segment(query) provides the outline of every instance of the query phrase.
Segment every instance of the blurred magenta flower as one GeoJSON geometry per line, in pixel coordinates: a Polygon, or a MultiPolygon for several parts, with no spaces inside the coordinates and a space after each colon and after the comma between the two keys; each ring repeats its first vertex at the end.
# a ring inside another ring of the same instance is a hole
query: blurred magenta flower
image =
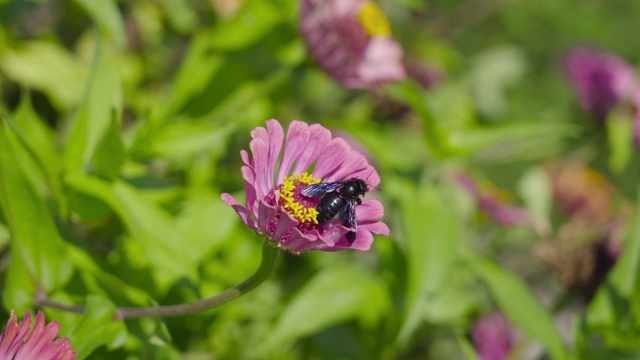
{"type": "Polygon", "coordinates": [[[480,360],[499,360],[506,359],[514,344],[515,332],[511,327],[505,317],[500,312],[493,312],[483,316],[475,322],[472,332],[472,340],[476,351],[480,360]]]}
{"type": "Polygon", "coordinates": [[[625,100],[630,100],[638,88],[638,81],[634,68],[621,59],[611,54],[593,51],[584,47],[580,47],[573,50],[566,58],[566,66],[570,80],[578,95],[581,106],[586,110],[592,112],[601,120],[605,120],[609,110],[618,103],[625,100]]]}
{"type": "Polygon", "coordinates": [[[35,324],[31,329],[31,320],[29,312],[25,312],[25,316],[22,322],[18,322],[15,312],[12,310],[6,327],[0,336],[0,359],[25,360],[70,360],[75,359],[76,353],[71,349],[71,345],[68,338],[63,338],[55,339],[60,329],[60,325],[56,321],[51,322],[45,326],[45,315],[39,310],[35,324]]]}
{"type": "Polygon", "coordinates": [[[454,177],[457,183],[474,197],[479,208],[497,222],[502,225],[509,226],[525,225],[529,224],[529,215],[526,209],[519,207],[507,205],[503,199],[504,198],[498,190],[492,187],[486,186],[480,188],[476,183],[469,175],[463,173],[459,173],[454,177]]]}
{"type": "Polygon", "coordinates": [[[302,0],[300,31],[306,41],[308,49],[319,65],[337,81],[347,88],[372,88],[384,83],[402,80],[405,76],[405,71],[402,63],[403,49],[390,37],[391,29],[387,18],[375,3],[365,0],[302,0]]]}
{"type": "Polygon", "coordinates": [[[318,124],[309,125],[300,121],[294,121],[290,124],[286,137],[278,120],[268,120],[266,128],[258,127],[251,132],[252,139],[249,145],[252,156],[242,149],[241,155],[244,165],[241,169],[245,183],[246,207],[239,204],[234,197],[226,193],[222,195],[222,200],[236,211],[245,224],[277,246],[295,253],[306,250],[336,251],[346,249],[369,250],[373,241],[372,233],[389,235],[389,228],[379,220],[383,215],[383,206],[378,200],[367,199],[356,207],[357,232],[355,241],[350,244],[345,235],[352,230],[342,225],[340,219],[334,219],[327,223],[318,224],[316,206],[320,199],[303,196],[300,191],[308,185],[321,182],[336,182],[356,177],[366,181],[370,188],[379,185],[379,175],[362,154],[352,150],[344,140],[333,136],[329,130],[318,124]]]}

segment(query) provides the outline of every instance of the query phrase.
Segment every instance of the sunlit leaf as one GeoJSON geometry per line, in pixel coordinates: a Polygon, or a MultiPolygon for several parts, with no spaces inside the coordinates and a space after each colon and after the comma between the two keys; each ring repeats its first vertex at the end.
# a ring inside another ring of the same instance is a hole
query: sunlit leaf
{"type": "Polygon", "coordinates": [[[68,335],[70,338],[73,350],[77,353],[76,359],[85,359],[97,348],[101,346],[105,346],[112,349],[122,346],[126,339],[127,331],[124,322],[115,320],[115,309],[114,305],[104,298],[96,296],[89,296],[87,299],[86,310],[80,318],[75,326],[68,335]]]}
{"type": "Polygon", "coordinates": [[[378,322],[389,309],[390,300],[384,287],[379,281],[364,270],[355,266],[344,265],[325,269],[309,281],[304,288],[299,291],[291,303],[287,306],[285,311],[280,317],[277,324],[264,345],[268,349],[280,345],[284,342],[313,334],[331,325],[355,318],[363,321],[367,324],[378,322]]]}
{"type": "Polygon", "coordinates": [[[404,320],[398,338],[399,343],[405,345],[423,320],[425,315],[432,312],[430,307],[437,306],[436,297],[445,284],[452,268],[456,247],[460,240],[460,225],[451,207],[447,204],[442,195],[441,189],[431,187],[416,191],[405,191],[406,197],[403,201],[402,208],[403,212],[402,218],[407,240],[406,247],[408,266],[408,279],[404,320]]]}
{"type": "Polygon", "coordinates": [[[90,171],[91,162],[99,146],[112,126],[112,135],[115,130],[113,120],[119,125],[122,102],[122,95],[117,73],[113,68],[104,49],[98,45],[96,56],[88,91],[83,105],[76,119],[65,147],[65,167],[70,171],[90,171]]]}
{"type": "Polygon", "coordinates": [[[72,264],[66,260],[65,252],[66,245],[58,232],[48,208],[43,198],[35,190],[24,174],[24,170],[18,161],[19,153],[26,151],[17,142],[15,135],[9,127],[5,120],[0,120],[0,205],[11,230],[12,256],[16,259],[13,264],[14,268],[10,272],[9,287],[4,292],[7,305],[16,308],[25,308],[24,291],[33,291],[34,286],[41,287],[45,292],[58,288],[68,281],[72,268],[72,264]],[[30,278],[25,284],[26,277],[30,278]]]}
{"type": "Polygon", "coordinates": [[[73,0],[88,13],[98,25],[105,37],[113,39],[117,46],[121,47],[126,45],[126,36],[124,23],[121,16],[116,3],[114,0],[103,0],[99,1],[87,0],[73,0]]]}
{"type": "Polygon", "coordinates": [[[18,49],[3,49],[0,55],[0,68],[8,78],[26,87],[40,90],[45,93],[56,107],[62,110],[67,110],[78,104],[81,100],[85,90],[85,83],[87,76],[87,70],[76,57],[58,44],[52,42],[36,41],[24,42],[18,49]]]}
{"type": "Polygon", "coordinates": [[[481,258],[475,258],[472,263],[478,275],[488,288],[494,300],[512,323],[519,329],[532,338],[541,342],[547,348],[553,359],[565,359],[567,353],[561,336],[550,315],[539,302],[524,281],[508,271],[489,261],[481,258]]]}

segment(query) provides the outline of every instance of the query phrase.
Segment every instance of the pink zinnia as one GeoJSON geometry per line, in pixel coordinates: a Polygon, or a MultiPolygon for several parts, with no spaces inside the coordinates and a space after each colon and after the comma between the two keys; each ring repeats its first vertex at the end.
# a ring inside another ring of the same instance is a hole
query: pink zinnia
{"type": "Polygon", "coordinates": [[[504,316],[498,312],[494,312],[482,316],[474,325],[472,333],[472,338],[474,346],[480,360],[502,360],[507,358],[514,344],[515,333],[504,316]]]}
{"type": "Polygon", "coordinates": [[[593,51],[586,48],[577,48],[566,57],[566,66],[570,80],[577,93],[582,107],[593,113],[601,120],[605,120],[608,112],[618,103],[625,100],[630,100],[638,86],[638,82],[634,68],[621,59],[611,54],[593,51]]]}
{"type": "Polygon", "coordinates": [[[390,36],[390,26],[385,16],[375,3],[365,0],[302,0],[300,31],[307,43],[309,50],[319,65],[335,79],[347,88],[373,88],[383,83],[402,80],[406,75],[402,62],[403,50],[390,36]]]}
{"type": "Polygon", "coordinates": [[[499,192],[495,189],[488,187],[480,188],[471,177],[463,173],[458,173],[455,178],[456,182],[465,190],[473,196],[479,208],[497,222],[502,225],[507,226],[525,225],[529,224],[529,215],[527,210],[520,207],[507,205],[501,200],[499,192]]]}
{"type": "Polygon", "coordinates": [[[68,338],[63,338],[55,339],[60,329],[60,325],[56,321],[51,322],[45,326],[45,315],[39,310],[35,324],[31,329],[31,320],[29,312],[25,312],[25,316],[22,322],[18,322],[15,312],[12,309],[6,328],[0,336],[0,359],[23,360],[30,360],[34,359],[43,360],[70,360],[75,359],[76,353],[71,349],[71,345],[68,338]]]}
{"type": "Polygon", "coordinates": [[[252,156],[242,149],[240,154],[244,164],[241,169],[245,183],[246,207],[239,204],[233,196],[224,193],[221,200],[234,208],[244,223],[276,246],[297,253],[306,250],[336,251],[346,249],[369,250],[373,241],[372,233],[389,235],[389,228],[379,220],[383,215],[383,206],[378,200],[368,199],[356,206],[357,231],[355,240],[351,243],[347,240],[346,234],[354,230],[343,225],[339,218],[318,225],[316,207],[320,199],[303,196],[301,192],[306,186],[322,182],[338,182],[353,178],[365,180],[370,190],[379,184],[379,175],[362,154],[352,150],[343,139],[333,136],[329,130],[318,124],[309,125],[300,121],[292,121],[285,138],[283,128],[277,120],[268,120],[266,128],[256,127],[251,134],[253,138],[249,145],[252,156]]]}

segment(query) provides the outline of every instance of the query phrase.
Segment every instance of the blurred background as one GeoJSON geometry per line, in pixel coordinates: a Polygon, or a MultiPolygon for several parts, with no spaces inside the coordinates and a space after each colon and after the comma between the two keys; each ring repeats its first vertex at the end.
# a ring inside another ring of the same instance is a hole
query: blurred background
{"type": "Polygon", "coordinates": [[[279,0],[0,0],[0,282],[3,323],[11,311],[38,310],[36,296],[89,307],[82,316],[43,307],[48,319],[61,323],[61,336],[69,337],[79,358],[106,359],[632,359],[640,358],[640,220],[635,219],[639,177],[640,106],[635,85],[640,46],[636,40],[640,2],[629,0],[380,0],[376,2],[389,21],[392,37],[403,50],[404,80],[355,89],[346,88],[322,68],[299,31],[302,2],[279,0]],[[211,296],[244,280],[259,267],[262,242],[219,197],[224,191],[244,200],[239,151],[248,148],[251,130],[274,117],[286,126],[293,119],[322,124],[364,151],[382,176],[381,190],[365,194],[383,201],[390,236],[377,236],[371,251],[313,252],[282,256],[271,278],[252,292],[216,310],[180,317],[112,321],[114,307],[177,304],[211,296]]]}

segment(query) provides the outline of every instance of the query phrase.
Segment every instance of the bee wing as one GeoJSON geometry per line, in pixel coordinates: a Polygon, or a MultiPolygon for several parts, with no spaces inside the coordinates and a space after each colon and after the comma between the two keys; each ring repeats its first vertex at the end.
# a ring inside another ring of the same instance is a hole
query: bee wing
{"type": "Polygon", "coordinates": [[[332,192],[339,188],[343,183],[341,182],[332,182],[330,183],[322,183],[309,185],[302,189],[301,193],[305,196],[310,197],[320,197],[328,192],[332,192]]]}
{"type": "Polygon", "coordinates": [[[349,201],[345,207],[340,211],[340,218],[343,222],[343,226],[354,229],[346,234],[347,241],[352,245],[356,238],[357,221],[356,220],[356,209],[354,201],[349,201]]]}
{"type": "Polygon", "coordinates": [[[340,210],[340,218],[343,222],[343,226],[351,228],[355,230],[357,227],[355,201],[349,201],[345,207],[340,210]]]}

